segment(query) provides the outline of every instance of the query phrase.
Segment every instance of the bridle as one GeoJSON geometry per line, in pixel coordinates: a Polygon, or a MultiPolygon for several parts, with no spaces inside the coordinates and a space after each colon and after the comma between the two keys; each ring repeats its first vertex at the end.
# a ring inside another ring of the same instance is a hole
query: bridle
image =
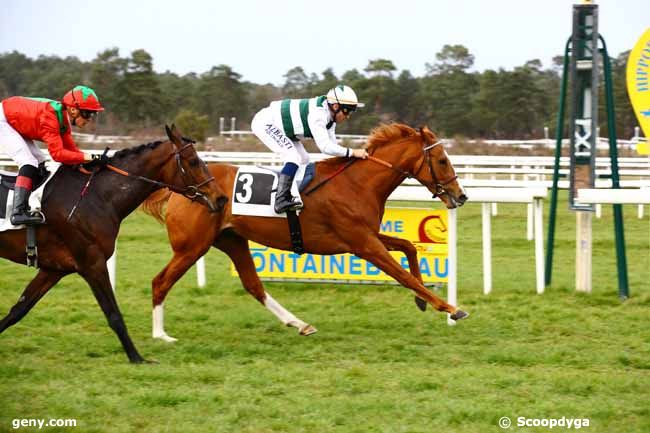
{"type": "Polygon", "coordinates": [[[189,147],[195,150],[193,146],[193,142],[186,143],[186,145],[174,152],[173,156],[175,157],[178,168],[181,174],[181,177],[186,185],[184,188],[177,188],[183,191],[177,191],[168,186],[166,187],[183,195],[193,201],[195,201],[201,198],[207,201],[207,197],[198,189],[215,180],[214,176],[211,176],[202,182],[194,185],[194,184],[187,185],[187,177],[194,183],[194,179],[185,170],[181,163],[181,155],[183,151],[189,147]]]}
{"type": "Polygon", "coordinates": [[[429,151],[437,146],[442,145],[442,141],[438,141],[432,144],[427,145],[424,136],[422,129],[420,132],[423,142],[422,150],[424,155],[417,169],[413,172],[396,167],[389,163],[373,156],[369,156],[368,159],[381,164],[399,173],[403,176],[402,180],[406,178],[414,178],[419,180],[417,177],[422,170],[425,164],[428,166],[432,181],[430,182],[425,182],[419,181],[427,188],[434,191],[432,198],[440,197],[444,195],[449,195],[449,191],[444,187],[457,179],[457,175],[452,176],[451,178],[439,181],[433,168],[431,155],[429,151]]]}

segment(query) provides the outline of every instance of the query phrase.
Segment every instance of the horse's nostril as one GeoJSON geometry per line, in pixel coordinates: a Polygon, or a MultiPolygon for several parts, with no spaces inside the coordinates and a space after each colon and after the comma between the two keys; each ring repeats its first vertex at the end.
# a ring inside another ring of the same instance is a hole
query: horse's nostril
{"type": "Polygon", "coordinates": [[[468,198],[465,194],[461,194],[459,197],[459,201],[462,203],[466,202],[468,198]]]}

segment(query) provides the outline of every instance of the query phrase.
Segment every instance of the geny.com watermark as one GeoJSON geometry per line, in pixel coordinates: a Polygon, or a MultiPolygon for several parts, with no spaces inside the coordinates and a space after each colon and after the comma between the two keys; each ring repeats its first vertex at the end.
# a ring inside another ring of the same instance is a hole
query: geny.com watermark
{"type": "Polygon", "coordinates": [[[22,427],[38,427],[38,429],[42,429],[44,427],[76,427],[77,423],[76,419],[12,419],[12,429],[19,429],[22,427]]]}
{"type": "Polygon", "coordinates": [[[583,419],[579,418],[568,418],[564,417],[560,418],[535,418],[517,417],[514,426],[511,418],[503,416],[499,419],[498,424],[502,429],[507,429],[511,427],[546,427],[550,429],[557,427],[579,429],[583,427],[589,427],[590,423],[588,418],[583,419]]]}

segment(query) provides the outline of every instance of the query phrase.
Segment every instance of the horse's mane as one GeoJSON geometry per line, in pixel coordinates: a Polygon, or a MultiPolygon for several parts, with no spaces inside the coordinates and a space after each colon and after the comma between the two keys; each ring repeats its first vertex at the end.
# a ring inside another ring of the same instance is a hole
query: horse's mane
{"type": "Polygon", "coordinates": [[[404,124],[396,123],[390,123],[377,126],[372,130],[368,139],[368,143],[367,148],[368,152],[372,153],[372,151],[390,142],[413,136],[419,135],[418,131],[411,127],[404,124]]]}
{"type": "Polygon", "coordinates": [[[148,143],[133,147],[120,150],[115,153],[111,158],[121,158],[123,157],[141,153],[145,150],[150,149],[154,149],[159,145],[164,142],[159,140],[157,141],[148,143]]]}
{"type": "MultiPolygon", "coordinates": [[[[399,123],[390,123],[377,126],[371,132],[368,138],[366,148],[370,154],[380,147],[390,142],[410,137],[420,137],[419,131],[407,125],[399,123]]],[[[330,166],[337,167],[350,160],[347,158],[339,157],[329,158],[319,162],[319,163],[329,167],[330,166]]],[[[429,142],[433,142],[437,140],[434,134],[427,129],[425,132],[429,142]]]]}
{"type": "MultiPolygon", "coordinates": [[[[138,154],[142,152],[147,149],[153,149],[165,141],[158,140],[156,141],[144,144],[130,148],[120,150],[113,155],[113,157],[122,157],[134,154],[138,154]]],[[[192,138],[183,136],[182,139],[184,143],[189,143],[194,144],[196,143],[192,138]]]]}

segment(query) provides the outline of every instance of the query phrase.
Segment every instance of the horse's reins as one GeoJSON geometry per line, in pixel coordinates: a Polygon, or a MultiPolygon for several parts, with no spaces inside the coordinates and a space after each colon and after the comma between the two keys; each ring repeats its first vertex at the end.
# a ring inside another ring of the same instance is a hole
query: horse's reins
{"type": "MultiPolygon", "coordinates": [[[[189,185],[182,188],[171,184],[154,180],[138,175],[134,175],[110,164],[106,164],[105,167],[114,172],[123,176],[132,178],[152,184],[162,188],[167,188],[188,198],[194,201],[199,197],[205,196],[198,189],[214,180],[214,176],[211,176],[207,179],[195,185],[189,185]]],[[[69,221],[74,213],[80,202],[87,192],[90,184],[94,176],[99,170],[90,171],[79,165],[79,171],[90,176],[82,190],[79,199],[72,209],[67,219],[69,221]]],[[[189,143],[168,156],[163,162],[164,165],[171,157],[175,157],[180,172],[183,177],[187,175],[181,163],[181,153],[189,147],[193,146],[193,143],[189,143]]]]}
{"type": "Polygon", "coordinates": [[[340,167],[333,173],[322,180],[317,184],[313,187],[308,190],[303,194],[308,195],[315,191],[336,176],[342,172],[358,160],[357,158],[353,158],[340,167]]]}

